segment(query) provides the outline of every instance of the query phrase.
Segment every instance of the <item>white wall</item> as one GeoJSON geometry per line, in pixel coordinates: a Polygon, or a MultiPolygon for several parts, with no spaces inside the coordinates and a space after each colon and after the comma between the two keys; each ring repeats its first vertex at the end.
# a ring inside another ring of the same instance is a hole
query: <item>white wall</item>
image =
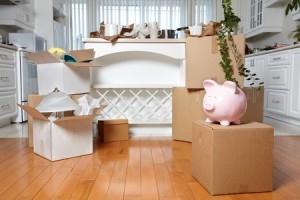
{"type": "MultiPolygon", "coordinates": [[[[217,13],[217,21],[219,21],[223,19],[224,19],[224,14],[222,6],[221,0],[217,0],[216,15],[217,13]]],[[[238,15],[239,11],[238,8],[239,10],[239,4],[241,0],[232,0],[232,7],[236,15],[238,15]]]]}
{"type": "Polygon", "coordinates": [[[34,32],[38,35],[42,36],[42,37],[46,38],[47,42],[47,47],[48,49],[53,47],[54,40],[53,39],[53,4],[52,0],[35,0],[34,2],[35,16],[35,27],[34,32]]]}

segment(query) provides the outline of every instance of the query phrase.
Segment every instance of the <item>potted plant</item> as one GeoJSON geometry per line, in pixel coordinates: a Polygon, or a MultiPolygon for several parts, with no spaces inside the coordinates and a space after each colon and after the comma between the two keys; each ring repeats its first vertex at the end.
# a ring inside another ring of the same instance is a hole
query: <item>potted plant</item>
{"type": "MultiPolygon", "coordinates": [[[[233,70],[232,61],[229,55],[229,46],[231,46],[235,61],[238,69],[239,75],[247,77],[247,80],[252,80],[252,83],[249,85],[252,85],[261,79],[257,78],[255,73],[251,73],[250,70],[246,69],[244,66],[243,58],[241,54],[238,50],[234,42],[232,34],[235,30],[240,22],[240,18],[234,14],[232,7],[232,0],[222,0],[222,5],[224,12],[224,20],[220,20],[221,27],[217,35],[218,39],[219,51],[221,55],[222,60],[221,60],[220,64],[225,74],[225,79],[234,82],[238,85],[237,81],[233,76],[233,70]]],[[[259,85],[261,86],[264,82],[260,82],[259,85]]]]}
{"type": "Polygon", "coordinates": [[[289,12],[294,10],[298,10],[296,9],[300,8],[300,0],[291,0],[289,4],[288,2],[286,9],[285,10],[285,15],[288,15],[289,12]]]}
{"type": "MultiPolygon", "coordinates": [[[[289,4],[288,2],[286,9],[285,10],[285,15],[288,15],[288,13],[294,10],[298,10],[296,9],[300,8],[300,0],[291,0],[289,4]]],[[[300,41],[300,26],[297,26],[297,29],[296,29],[289,34],[288,37],[291,38],[295,39],[297,43],[300,41]]]]}

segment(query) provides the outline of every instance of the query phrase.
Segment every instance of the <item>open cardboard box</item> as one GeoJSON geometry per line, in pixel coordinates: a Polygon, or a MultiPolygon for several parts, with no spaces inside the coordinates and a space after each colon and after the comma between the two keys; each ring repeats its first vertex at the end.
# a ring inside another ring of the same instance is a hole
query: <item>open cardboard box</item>
{"type": "Polygon", "coordinates": [[[52,161],[64,159],[79,156],[93,153],[93,133],[92,122],[94,117],[102,110],[107,106],[101,104],[100,108],[94,109],[93,114],[89,115],[75,116],[70,116],[68,112],[67,116],[59,118],[53,121],[51,121],[43,114],[38,111],[33,107],[19,105],[22,109],[26,111],[33,119],[33,144],[35,153],[44,157],[52,161]]]}
{"type": "Polygon", "coordinates": [[[47,51],[41,52],[26,53],[26,57],[34,63],[37,64],[38,86],[38,92],[41,96],[52,92],[54,88],[58,88],[59,90],[68,94],[75,94],[86,93],[90,91],[90,67],[94,67],[99,66],[91,61],[94,59],[94,49],[87,49],[83,50],[70,51],[69,54],[73,56],[78,62],[64,62],[58,59],[48,52],[47,51]]]}

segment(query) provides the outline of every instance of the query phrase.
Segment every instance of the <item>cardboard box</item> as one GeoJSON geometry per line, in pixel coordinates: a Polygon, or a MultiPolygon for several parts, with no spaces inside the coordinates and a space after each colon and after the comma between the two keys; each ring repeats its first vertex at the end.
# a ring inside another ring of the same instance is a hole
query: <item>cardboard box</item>
{"type": "Polygon", "coordinates": [[[84,155],[93,153],[93,140],[92,121],[95,115],[106,106],[102,106],[98,109],[95,109],[93,115],[75,116],[67,116],[51,121],[48,118],[48,117],[38,111],[34,108],[29,106],[23,106],[19,105],[22,109],[26,111],[33,119],[32,123],[33,141],[34,153],[42,156],[52,161],[64,159],[84,155]]]}
{"type": "Polygon", "coordinates": [[[273,150],[274,132],[273,128],[264,124],[255,122],[239,125],[227,126],[223,126],[216,124],[209,124],[202,121],[195,121],[193,124],[192,161],[192,174],[209,193],[213,195],[224,194],[242,193],[263,192],[272,191],[273,150]]]}
{"type": "Polygon", "coordinates": [[[192,122],[199,119],[204,120],[205,118],[204,111],[203,113],[202,106],[203,98],[205,94],[205,90],[200,89],[196,89],[178,88],[173,88],[172,95],[172,139],[177,140],[192,142],[192,122]]]}
{"type": "Polygon", "coordinates": [[[102,142],[110,142],[117,141],[128,140],[128,128],[129,130],[128,120],[126,119],[115,119],[111,120],[99,120],[98,123],[98,133],[102,142]]]}
{"type": "Polygon", "coordinates": [[[251,87],[247,88],[244,88],[242,89],[245,94],[247,98],[247,110],[245,114],[241,119],[241,121],[242,123],[251,122],[253,121],[262,123],[263,121],[264,100],[264,89],[262,86],[260,89],[251,87]]]}
{"type": "MultiPolygon", "coordinates": [[[[205,37],[190,37],[186,38],[186,87],[190,89],[198,89],[203,88],[203,81],[207,79],[212,79],[222,84],[225,80],[225,75],[222,69],[219,64],[221,60],[220,52],[218,51],[217,36],[207,36],[205,37]]],[[[238,49],[242,56],[242,60],[244,61],[245,47],[245,35],[234,35],[233,38],[235,42],[238,49]]],[[[234,57],[230,50],[230,57],[232,61],[234,73],[234,76],[238,82],[240,87],[243,88],[244,77],[240,76],[237,69],[234,57]]]]}
{"type": "MultiPolygon", "coordinates": [[[[204,94],[205,96],[205,90],[201,89],[189,89],[181,87],[173,88],[172,95],[172,136],[174,140],[178,140],[192,142],[192,124],[194,120],[205,120],[206,117],[203,111],[202,105],[204,94]]],[[[263,112],[264,94],[264,90],[262,87],[259,91],[257,88],[243,88],[242,90],[244,91],[247,97],[247,110],[245,114],[240,121],[245,122],[252,122],[250,121],[263,122],[263,112]]]]}
{"type": "MultiPolygon", "coordinates": [[[[26,56],[28,59],[37,64],[38,90],[38,94],[43,95],[48,94],[54,90],[54,88],[58,88],[62,92],[69,94],[73,94],[86,93],[90,91],[90,67],[94,67],[97,65],[89,61],[93,60],[94,52],[91,48],[87,50],[81,50],[75,51],[74,56],[77,60],[76,55],[81,55],[78,59],[82,62],[63,62],[59,60],[53,56],[48,52],[41,52],[27,53],[26,56]]],[[[69,53],[72,55],[72,52],[69,53]]]]}
{"type": "MultiPolygon", "coordinates": [[[[27,123],[28,129],[28,145],[29,147],[33,147],[33,124],[33,120],[32,116],[28,115],[28,119],[27,123]]],[[[43,99],[44,95],[40,95],[30,94],[32,95],[28,95],[28,106],[32,107],[36,107],[41,101],[43,99]]],[[[77,102],[78,98],[85,94],[81,94],[79,95],[70,95],[70,96],[73,100],[77,102]]],[[[51,113],[43,113],[44,116],[48,117],[51,113]]]]}

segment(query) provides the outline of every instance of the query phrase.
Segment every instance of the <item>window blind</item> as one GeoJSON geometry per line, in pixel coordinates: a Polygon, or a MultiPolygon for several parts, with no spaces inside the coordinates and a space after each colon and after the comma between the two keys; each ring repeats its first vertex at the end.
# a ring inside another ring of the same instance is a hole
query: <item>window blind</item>
{"type": "Polygon", "coordinates": [[[118,24],[123,25],[138,24],[146,22],[158,22],[160,29],[174,29],[185,26],[209,22],[209,21],[214,19],[214,13],[213,9],[215,6],[215,0],[67,0],[67,8],[69,19],[69,29],[68,27],[70,49],[82,49],[82,38],[89,37],[89,33],[99,29],[99,25],[103,21],[107,24],[118,24]]]}

